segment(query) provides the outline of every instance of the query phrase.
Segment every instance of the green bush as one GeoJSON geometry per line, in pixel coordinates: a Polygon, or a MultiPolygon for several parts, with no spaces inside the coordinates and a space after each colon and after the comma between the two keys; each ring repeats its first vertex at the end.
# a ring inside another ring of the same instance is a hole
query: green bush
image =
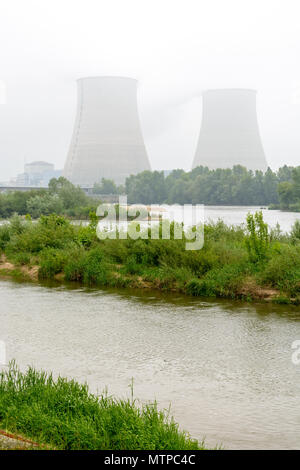
{"type": "Polygon", "coordinates": [[[17,253],[11,258],[14,263],[18,265],[26,265],[30,264],[31,260],[31,257],[29,253],[23,252],[19,252],[21,253],[17,253]]]}
{"type": "Polygon", "coordinates": [[[38,253],[46,248],[56,248],[60,249],[65,248],[72,242],[76,241],[75,227],[71,225],[69,221],[62,217],[54,215],[42,216],[37,223],[28,222],[23,224],[24,229],[19,233],[12,229],[12,234],[6,246],[6,250],[12,254],[22,251],[20,252],[38,253]]]}
{"type": "Polygon", "coordinates": [[[78,249],[73,251],[72,256],[69,257],[65,264],[64,269],[64,273],[66,281],[74,281],[79,282],[83,281],[84,274],[86,261],[86,252],[82,249],[78,249]]]}
{"type": "Polygon", "coordinates": [[[297,239],[295,240],[300,240],[300,220],[296,220],[292,228],[291,234],[292,238],[297,239]]]}
{"type": "Polygon", "coordinates": [[[94,228],[90,226],[80,226],[77,231],[77,240],[80,245],[85,247],[89,247],[94,243],[97,241],[97,237],[96,232],[94,228]]]}
{"type": "Polygon", "coordinates": [[[259,274],[260,282],[264,284],[268,284],[279,289],[295,293],[300,292],[300,246],[296,246],[283,244],[277,244],[272,253],[272,256],[265,265],[263,269],[259,274]]]}
{"type": "Polygon", "coordinates": [[[247,272],[247,265],[242,264],[240,265],[225,265],[223,268],[210,270],[202,279],[192,279],[186,286],[187,293],[196,296],[204,296],[211,297],[215,296],[224,297],[230,297],[234,298],[237,295],[243,279],[247,272]]]}
{"type": "Polygon", "coordinates": [[[107,284],[110,277],[111,268],[104,258],[102,248],[98,247],[85,252],[83,249],[79,249],[69,258],[64,267],[65,279],[68,281],[81,281],[84,285],[93,286],[103,286],[107,284]]]}
{"type": "Polygon", "coordinates": [[[7,244],[10,240],[11,236],[11,232],[9,224],[6,223],[0,226],[0,250],[4,250],[5,249],[7,244]]]}
{"type": "Polygon", "coordinates": [[[85,267],[83,277],[83,281],[85,285],[105,285],[108,283],[108,279],[109,271],[107,262],[104,259],[103,251],[99,248],[95,248],[88,253],[85,260],[85,267]]]}
{"type": "Polygon", "coordinates": [[[41,252],[39,260],[39,272],[38,274],[40,279],[51,279],[57,274],[63,271],[64,265],[66,264],[68,257],[68,252],[63,250],[59,250],[52,248],[47,248],[41,252]]]}
{"type": "Polygon", "coordinates": [[[253,215],[249,213],[247,217],[247,226],[249,234],[245,239],[246,245],[248,252],[250,261],[254,263],[260,262],[266,259],[268,252],[270,242],[268,232],[268,225],[263,221],[263,217],[262,212],[257,212],[253,215]]]}

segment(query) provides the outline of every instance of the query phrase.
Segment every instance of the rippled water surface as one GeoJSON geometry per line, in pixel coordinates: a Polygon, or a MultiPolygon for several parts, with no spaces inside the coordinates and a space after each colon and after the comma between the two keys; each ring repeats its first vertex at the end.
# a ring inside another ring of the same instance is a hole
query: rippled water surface
{"type": "Polygon", "coordinates": [[[300,310],[295,307],[241,304],[229,302],[208,302],[177,296],[166,296],[138,291],[87,291],[79,288],[51,287],[0,281],[0,339],[6,341],[8,358],[15,358],[22,367],[30,364],[90,383],[92,391],[101,391],[107,386],[110,393],[120,396],[128,395],[130,380],[134,378],[135,395],[142,400],[157,399],[160,407],[167,407],[172,403],[172,411],[179,423],[195,437],[201,439],[205,437],[208,445],[222,444],[227,448],[300,448],[300,366],[293,365],[291,343],[300,337],[300,310]]]}

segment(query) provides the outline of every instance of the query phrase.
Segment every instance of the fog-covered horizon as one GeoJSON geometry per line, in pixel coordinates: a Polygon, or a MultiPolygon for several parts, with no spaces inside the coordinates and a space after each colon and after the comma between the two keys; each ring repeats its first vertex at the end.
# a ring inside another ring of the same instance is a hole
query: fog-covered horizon
{"type": "Polygon", "coordinates": [[[43,160],[54,163],[57,169],[63,167],[70,143],[76,110],[76,80],[83,76],[118,75],[136,78],[139,82],[138,92],[139,112],[146,146],[153,169],[191,168],[201,123],[201,91],[212,88],[249,88],[257,90],[257,109],[260,131],[268,164],[274,169],[284,165],[300,165],[300,35],[298,23],[300,9],[296,0],[255,1],[221,0],[201,1],[166,0],[162,2],[141,0],[99,0],[43,0],[1,0],[0,9],[0,80],[6,91],[6,102],[0,105],[0,181],[5,181],[23,171],[24,162],[43,160]]]}

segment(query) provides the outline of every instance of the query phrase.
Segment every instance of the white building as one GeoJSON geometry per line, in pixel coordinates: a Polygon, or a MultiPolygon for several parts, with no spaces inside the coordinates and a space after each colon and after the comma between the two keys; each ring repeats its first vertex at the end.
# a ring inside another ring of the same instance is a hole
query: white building
{"type": "Polygon", "coordinates": [[[58,178],[62,174],[62,170],[55,170],[54,164],[42,161],[33,161],[35,162],[28,163],[24,165],[24,173],[20,174],[16,177],[15,181],[11,180],[11,184],[16,184],[14,185],[22,187],[29,186],[37,187],[41,186],[44,187],[48,185],[50,179],[54,178],[58,178]]]}

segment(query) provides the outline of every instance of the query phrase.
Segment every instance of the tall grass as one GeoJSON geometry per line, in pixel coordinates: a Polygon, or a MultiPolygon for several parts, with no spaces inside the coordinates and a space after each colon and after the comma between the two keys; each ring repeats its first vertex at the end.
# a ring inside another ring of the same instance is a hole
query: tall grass
{"type": "Polygon", "coordinates": [[[174,420],[170,418],[168,412],[158,410],[156,403],[138,406],[137,402],[133,399],[118,400],[107,395],[96,396],[90,393],[87,385],[61,377],[54,379],[52,375],[42,371],[38,371],[31,367],[23,374],[13,361],[7,370],[0,373],[0,426],[12,432],[19,432],[36,441],[40,444],[46,444],[52,448],[71,450],[79,449],[100,450],[172,450],[202,449],[204,446],[191,438],[188,434],[180,430],[174,420]]]}

